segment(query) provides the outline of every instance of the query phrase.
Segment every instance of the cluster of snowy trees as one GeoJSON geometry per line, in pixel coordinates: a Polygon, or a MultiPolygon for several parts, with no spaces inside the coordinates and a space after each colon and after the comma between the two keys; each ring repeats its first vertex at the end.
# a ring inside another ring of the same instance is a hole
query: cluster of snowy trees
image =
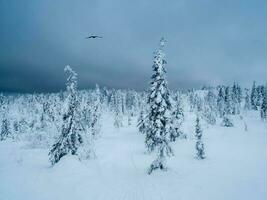
{"type": "Polygon", "coordinates": [[[204,88],[200,90],[174,91],[169,90],[166,75],[166,63],[164,48],[166,42],[162,37],[158,50],[154,53],[153,72],[148,92],[137,92],[133,90],[117,90],[97,87],[93,90],[78,90],[78,74],[69,66],[64,67],[67,75],[66,91],[52,94],[32,94],[0,95],[0,141],[8,139],[16,141],[26,141],[31,147],[48,148],[50,160],[53,166],[63,157],[67,155],[76,155],[81,159],[89,159],[95,156],[94,143],[101,136],[104,116],[112,117],[114,128],[120,128],[126,126],[137,126],[139,131],[144,137],[144,142],[147,152],[157,155],[147,171],[150,175],[156,169],[167,170],[167,157],[173,156],[172,144],[178,139],[190,139],[183,128],[186,111],[196,117],[193,126],[195,127],[196,159],[205,159],[205,146],[203,141],[201,123],[211,126],[218,124],[225,127],[235,126],[231,116],[242,115],[252,110],[258,112],[262,120],[267,121],[267,86],[253,84],[251,88],[242,88],[237,82],[230,85],[222,85],[215,87],[204,88]]]}
{"type": "MultiPolygon", "coordinates": [[[[221,126],[230,127],[234,126],[231,116],[236,115],[240,115],[240,119],[243,119],[242,115],[242,111],[247,111],[251,109],[260,110],[260,115],[263,120],[267,120],[267,87],[262,85],[256,86],[256,83],[254,82],[250,93],[246,87],[243,91],[239,84],[235,83],[232,85],[220,85],[216,87],[205,88],[197,91],[191,90],[187,91],[183,95],[179,92],[173,93],[170,92],[166,78],[166,63],[164,50],[165,41],[163,37],[160,42],[159,48],[154,55],[153,73],[146,101],[148,105],[142,106],[138,122],[139,131],[145,135],[145,143],[148,152],[156,152],[157,157],[149,167],[148,174],[150,174],[156,169],[166,170],[166,158],[173,155],[171,143],[176,141],[176,139],[187,139],[187,136],[182,129],[182,125],[184,120],[184,112],[185,104],[189,104],[189,111],[195,114],[196,118],[195,126],[196,152],[196,159],[205,159],[204,144],[202,140],[202,135],[203,131],[201,127],[201,120],[210,125],[215,125],[219,121],[221,126]],[[185,97],[182,103],[181,96],[185,97]],[[243,93],[245,90],[245,96],[243,93]]],[[[245,131],[248,127],[244,121],[245,131]]]]}
{"type": "Polygon", "coordinates": [[[95,90],[86,90],[78,91],[78,75],[70,66],[66,66],[65,71],[68,75],[66,83],[66,91],[64,92],[50,94],[0,95],[0,141],[10,139],[17,141],[25,141],[33,148],[50,148],[49,155],[50,160],[53,165],[60,161],[60,159],[66,155],[76,155],[81,159],[86,159],[94,157],[94,141],[98,139],[101,135],[101,130],[103,122],[103,114],[112,116],[114,127],[119,128],[125,126],[131,126],[139,113],[139,109],[142,103],[143,95],[132,90],[110,90],[106,88],[99,88],[97,84],[95,90]]]}

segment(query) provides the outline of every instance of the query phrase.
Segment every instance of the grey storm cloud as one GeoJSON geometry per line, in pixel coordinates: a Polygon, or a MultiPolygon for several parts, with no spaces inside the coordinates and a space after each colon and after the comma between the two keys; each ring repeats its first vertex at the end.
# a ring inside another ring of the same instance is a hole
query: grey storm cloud
{"type": "Polygon", "coordinates": [[[65,65],[71,65],[79,75],[79,88],[91,88],[97,83],[103,86],[118,88],[131,88],[143,91],[148,85],[151,72],[153,53],[162,35],[168,40],[166,47],[168,79],[172,89],[195,87],[202,85],[228,83],[236,81],[249,86],[254,79],[260,82],[266,82],[267,64],[267,2],[262,0],[239,0],[233,1],[205,0],[201,1],[191,0],[172,0],[168,1],[158,0],[138,0],[134,1],[112,0],[48,0],[44,1],[38,0],[0,0],[0,91],[19,92],[45,92],[58,91],[64,89],[65,76],[63,70],[65,65]],[[100,34],[104,39],[87,40],[84,38],[91,34],[100,34]]]}

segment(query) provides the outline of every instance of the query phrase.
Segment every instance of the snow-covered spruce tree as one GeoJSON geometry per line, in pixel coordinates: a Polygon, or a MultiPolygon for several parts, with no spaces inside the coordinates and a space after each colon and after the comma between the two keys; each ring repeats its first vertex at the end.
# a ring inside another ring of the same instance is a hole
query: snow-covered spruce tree
{"type": "Polygon", "coordinates": [[[144,110],[141,110],[140,113],[138,120],[138,124],[137,124],[139,132],[143,134],[145,134],[147,129],[148,123],[147,125],[147,121],[144,110]]]}
{"type": "Polygon", "coordinates": [[[224,113],[225,102],[224,98],[225,98],[224,90],[223,86],[220,86],[219,89],[217,100],[217,109],[220,117],[223,117],[224,113]]]}
{"type": "Polygon", "coordinates": [[[216,123],[216,111],[215,113],[212,109],[212,107],[210,107],[206,102],[204,105],[204,109],[202,115],[206,122],[211,125],[215,125],[216,123]]]}
{"type": "Polygon", "coordinates": [[[164,37],[160,41],[160,45],[159,49],[155,52],[154,56],[154,60],[153,69],[154,73],[151,78],[150,89],[148,99],[149,108],[148,119],[150,125],[146,132],[146,139],[145,141],[148,151],[153,151],[157,150],[157,157],[150,166],[147,174],[151,174],[154,170],[159,169],[163,170],[166,169],[166,157],[173,155],[171,148],[169,144],[170,132],[172,131],[171,116],[171,109],[170,96],[168,86],[166,79],[166,75],[165,64],[166,64],[165,57],[163,50],[165,43],[164,37]]]}
{"type": "Polygon", "coordinates": [[[214,93],[213,93],[210,89],[208,93],[204,98],[204,103],[203,114],[202,114],[204,118],[208,124],[212,125],[216,124],[216,110],[217,112],[216,105],[216,97],[214,93]]]}
{"type": "Polygon", "coordinates": [[[247,110],[245,111],[250,110],[251,106],[250,97],[249,89],[245,89],[245,99],[244,110],[247,110]]]}
{"type": "Polygon", "coordinates": [[[93,137],[97,137],[99,135],[101,128],[101,115],[102,111],[101,98],[101,93],[98,85],[96,85],[96,88],[94,93],[93,94],[93,102],[91,116],[91,126],[90,124],[91,130],[93,137]]]}
{"type": "Polygon", "coordinates": [[[263,101],[264,91],[264,86],[263,85],[259,85],[256,90],[257,90],[257,95],[256,104],[259,109],[260,109],[263,101]]]}
{"type": "Polygon", "coordinates": [[[67,101],[67,107],[63,117],[63,124],[61,134],[58,139],[56,143],[53,146],[49,153],[50,159],[52,165],[56,164],[62,157],[68,154],[75,155],[77,155],[77,151],[79,147],[82,143],[83,141],[82,140],[81,131],[83,131],[83,127],[81,127],[81,125],[79,115],[79,106],[77,90],[77,76],[76,72],[73,71],[70,66],[66,66],[65,69],[65,73],[66,71],[69,75],[67,81],[67,90],[68,94],[67,101]]]}
{"type": "Polygon", "coordinates": [[[238,83],[237,85],[237,89],[235,90],[237,90],[236,94],[237,98],[237,100],[239,104],[238,107],[239,105],[239,109],[241,109],[242,98],[243,92],[241,87],[238,83]]]}
{"type": "Polygon", "coordinates": [[[140,102],[140,111],[137,123],[137,126],[140,133],[145,134],[146,134],[149,124],[148,121],[147,113],[147,109],[145,103],[145,99],[142,99],[140,102]]]}
{"type": "Polygon", "coordinates": [[[265,87],[265,91],[263,97],[263,101],[261,107],[261,118],[262,120],[266,120],[267,118],[267,87],[265,87]]]}
{"type": "Polygon", "coordinates": [[[232,113],[233,115],[240,114],[240,110],[241,98],[242,95],[240,86],[238,84],[234,83],[232,89],[231,93],[232,99],[232,113]]]}
{"type": "Polygon", "coordinates": [[[196,112],[203,112],[204,107],[204,103],[203,100],[200,95],[196,94],[195,96],[196,108],[196,112]]]}
{"type": "Polygon", "coordinates": [[[229,118],[229,114],[231,114],[231,103],[230,88],[228,87],[226,87],[225,92],[225,101],[224,105],[225,103],[223,114],[223,120],[221,124],[222,126],[227,127],[233,127],[233,123],[231,119],[229,118]]]}
{"type": "Polygon", "coordinates": [[[216,107],[216,96],[213,92],[212,90],[209,90],[207,95],[205,97],[205,99],[204,97],[206,103],[204,104],[207,104],[214,113],[216,115],[217,110],[216,107]]]}
{"type": "Polygon", "coordinates": [[[230,88],[228,85],[225,89],[225,93],[224,102],[225,100],[224,104],[225,102],[224,110],[225,114],[226,114],[228,115],[232,113],[232,101],[230,88]]]}
{"type": "Polygon", "coordinates": [[[257,110],[257,94],[258,96],[256,87],[256,83],[254,80],[253,85],[251,91],[251,97],[250,95],[251,101],[250,99],[251,103],[251,107],[253,110],[257,110]]]}
{"type": "Polygon", "coordinates": [[[187,137],[183,132],[181,129],[182,124],[184,120],[184,115],[183,108],[181,104],[182,104],[180,96],[180,94],[177,94],[174,99],[174,103],[172,115],[172,119],[173,131],[171,131],[170,135],[170,139],[172,142],[176,140],[176,138],[180,138],[178,137],[185,139],[187,137]]]}
{"type": "Polygon", "coordinates": [[[200,123],[200,120],[198,116],[197,115],[196,122],[195,130],[196,144],[196,158],[199,159],[203,159],[205,158],[204,145],[202,141],[202,131],[200,123]]]}
{"type": "Polygon", "coordinates": [[[114,115],[114,126],[117,128],[123,127],[123,123],[122,108],[122,99],[121,92],[119,91],[117,91],[113,93],[111,97],[111,102],[112,108],[111,108],[114,115]]]}
{"type": "Polygon", "coordinates": [[[189,90],[187,94],[189,103],[190,105],[190,112],[193,112],[195,107],[195,99],[194,90],[189,90]]]}

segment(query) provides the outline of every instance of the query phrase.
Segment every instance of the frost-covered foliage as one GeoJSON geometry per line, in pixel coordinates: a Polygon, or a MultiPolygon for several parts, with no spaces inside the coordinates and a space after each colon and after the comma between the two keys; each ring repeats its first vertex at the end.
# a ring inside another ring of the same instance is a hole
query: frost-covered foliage
{"type": "MultiPolygon", "coordinates": [[[[68,79],[67,90],[58,93],[44,94],[0,94],[0,141],[8,140],[24,142],[30,148],[43,148],[50,151],[51,164],[58,162],[62,156],[69,154],[77,155],[80,160],[94,157],[94,143],[103,136],[102,126],[106,126],[106,119],[111,121],[116,132],[123,132],[127,126],[137,125],[139,131],[144,135],[147,150],[155,153],[157,157],[151,165],[148,172],[152,173],[155,169],[166,169],[166,158],[172,154],[171,142],[176,142],[177,138],[192,139],[192,131],[184,125],[197,113],[202,124],[203,130],[207,129],[217,124],[226,127],[233,127],[238,128],[241,120],[243,130],[249,131],[251,124],[245,118],[252,113],[257,113],[265,123],[267,119],[267,101],[266,86],[259,85],[254,82],[251,89],[242,88],[239,84],[223,85],[215,87],[206,87],[200,90],[191,89],[187,91],[179,91],[173,92],[168,89],[166,78],[165,64],[166,64],[162,41],[160,48],[155,54],[153,67],[154,73],[152,77],[150,90],[146,92],[137,92],[133,90],[119,90],[96,87],[91,90],[77,90],[76,74],[69,68],[65,69],[71,74],[68,79]]],[[[202,141],[196,144],[197,151],[201,152],[203,145],[202,141]]]]}
{"type": "Polygon", "coordinates": [[[200,123],[200,120],[198,116],[197,115],[196,122],[195,130],[196,144],[196,158],[199,159],[203,159],[205,158],[204,145],[202,139],[202,131],[200,123]]]}
{"type": "Polygon", "coordinates": [[[157,151],[157,157],[155,161],[151,165],[148,171],[149,175],[156,169],[166,169],[166,157],[172,155],[172,150],[169,144],[170,142],[170,135],[173,130],[171,122],[171,110],[172,108],[170,100],[170,95],[167,83],[166,77],[166,73],[165,64],[166,66],[165,55],[163,50],[165,43],[164,37],[160,41],[160,46],[158,50],[154,54],[153,74],[151,78],[150,88],[149,92],[148,101],[149,106],[148,115],[149,125],[146,131],[146,137],[145,141],[148,151],[157,151]]]}

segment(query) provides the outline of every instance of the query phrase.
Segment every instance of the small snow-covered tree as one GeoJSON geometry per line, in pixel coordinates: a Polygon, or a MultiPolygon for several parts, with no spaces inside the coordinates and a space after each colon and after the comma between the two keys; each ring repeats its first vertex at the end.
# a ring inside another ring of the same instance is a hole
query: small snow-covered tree
{"type": "Polygon", "coordinates": [[[144,101],[145,100],[141,101],[141,108],[137,123],[138,129],[140,133],[145,134],[146,134],[147,131],[149,127],[149,123],[147,113],[147,109],[145,105],[144,101]]]}
{"type": "Polygon", "coordinates": [[[139,132],[143,134],[146,133],[146,129],[148,128],[147,120],[145,114],[146,113],[142,110],[141,109],[140,114],[138,120],[138,124],[137,124],[139,132]]]}
{"type": "Polygon", "coordinates": [[[209,105],[205,104],[204,103],[204,107],[203,114],[202,115],[206,122],[211,125],[215,125],[216,123],[216,114],[209,105]]]}
{"type": "Polygon", "coordinates": [[[212,125],[216,124],[216,110],[217,112],[216,105],[216,97],[214,93],[210,90],[209,90],[207,95],[206,95],[204,99],[203,114],[202,114],[204,119],[205,119],[208,124],[212,125]]]}
{"type": "Polygon", "coordinates": [[[223,120],[221,124],[221,125],[225,127],[233,127],[234,126],[232,121],[226,114],[223,116],[223,120]]]}
{"type": "Polygon", "coordinates": [[[195,99],[194,90],[189,90],[187,94],[189,103],[190,105],[190,112],[193,112],[195,107],[195,99]]]}
{"type": "Polygon", "coordinates": [[[223,120],[221,124],[222,126],[227,127],[233,127],[233,123],[231,119],[230,120],[229,116],[231,113],[231,104],[232,106],[231,102],[230,89],[229,87],[226,87],[225,92],[225,104],[223,114],[223,120]]]}
{"type": "Polygon", "coordinates": [[[217,99],[217,109],[219,113],[219,116],[222,117],[223,117],[224,113],[225,102],[224,97],[225,96],[224,92],[224,88],[221,86],[220,85],[217,99]]]}
{"type": "Polygon", "coordinates": [[[72,70],[70,66],[65,66],[65,70],[69,75],[67,81],[67,90],[68,94],[67,101],[67,106],[66,111],[63,117],[63,124],[61,134],[56,142],[53,146],[49,153],[50,159],[52,165],[56,164],[62,157],[68,154],[77,155],[77,151],[82,143],[82,136],[81,131],[85,131],[81,125],[79,114],[79,105],[77,91],[77,73],[72,70]]]}
{"type": "Polygon", "coordinates": [[[251,106],[250,98],[249,89],[245,89],[245,99],[244,110],[247,110],[245,111],[250,110],[251,106]]]}
{"type": "Polygon", "coordinates": [[[256,104],[258,108],[259,109],[260,109],[263,101],[264,91],[265,90],[263,85],[259,85],[259,87],[258,85],[256,89],[257,91],[257,95],[256,104]]]}
{"type": "Polygon", "coordinates": [[[92,133],[93,136],[96,137],[99,135],[101,128],[101,114],[102,110],[101,101],[101,93],[98,85],[96,85],[96,87],[95,91],[93,95],[93,99],[91,117],[90,125],[92,133]]]}
{"type": "Polygon", "coordinates": [[[207,95],[205,97],[205,104],[206,104],[210,107],[211,111],[212,111],[216,114],[217,109],[216,108],[216,96],[213,92],[212,90],[209,90],[207,95]]]}
{"type": "Polygon", "coordinates": [[[231,112],[232,110],[232,103],[231,99],[232,101],[231,97],[230,88],[228,85],[225,89],[225,93],[224,104],[225,104],[224,109],[225,114],[229,115],[229,114],[233,113],[231,112]]]}
{"type": "Polygon", "coordinates": [[[251,99],[251,107],[253,110],[257,110],[257,95],[258,95],[256,86],[256,82],[254,80],[253,85],[251,91],[251,97],[250,95],[251,99]]]}
{"type": "Polygon", "coordinates": [[[111,97],[112,107],[113,107],[112,109],[114,116],[114,126],[117,128],[123,127],[123,123],[122,108],[122,97],[120,92],[118,91],[116,92],[114,92],[111,97]]]}
{"type": "Polygon", "coordinates": [[[149,108],[148,120],[150,125],[146,132],[146,146],[149,151],[157,150],[157,157],[150,166],[147,174],[151,174],[154,170],[159,169],[163,170],[166,169],[166,157],[172,155],[172,150],[169,143],[170,133],[172,128],[171,119],[171,107],[170,96],[168,87],[166,79],[166,75],[165,64],[166,64],[164,51],[163,50],[165,43],[164,37],[160,41],[160,45],[159,49],[155,52],[154,56],[154,60],[153,69],[154,73],[151,78],[150,88],[148,100],[149,108]]]}
{"type": "Polygon", "coordinates": [[[183,132],[181,129],[182,124],[184,121],[184,114],[180,94],[179,94],[175,96],[174,101],[175,99],[173,108],[172,119],[173,131],[171,131],[170,136],[170,140],[175,142],[176,138],[185,138],[187,137],[183,132]]]}
{"type": "Polygon", "coordinates": [[[198,159],[203,159],[205,158],[204,145],[202,139],[202,131],[200,123],[200,120],[198,116],[197,115],[196,122],[195,130],[196,144],[196,152],[197,150],[196,157],[198,159]]]}
{"type": "Polygon", "coordinates": [[[232,88],[231,94],[232,100],[232,113],[233,115],[238,114],[240,114],[241,98],[242,96],[241,87],[236,83],[235,82],[232,88]]]}
{"type": "MultiPolygon", "coordinates": [[[[140,111],[139,116],[137,122],[137,126],[140,133],[145,134],[146,134],[148,127],[149,126],[147,112],[148,114],[146,103],[146,99],[143,95],[142,97],[139,104],[141,105],[139,105],[140,107],[140,111]]],[[[145,95],[147,94],[142,94],[145,95]]]]}
{"type": "Polygon", "coordinates": [[[263,97],[263,101],[261,107],[261,118],[262,120],[266,120],[267,118],[267,89],[265,86],[265,91],[263,97]]]}
{"type": "Polygon", "coordinates": [[[243,93],[242,90],[241,86],[238,84],[237,85],[237,89],[235,90],[237,90],[236,94],[239,105],[240,106],[241,106],[242,98],[243,93]]]}
{"type": "Polygon", "coordinates": [[[11,137],[11,128],[9,119],[5,117],[2,121],[1,128],[0,137],[0,141],[2,141],[8,138],[9,137],[11,137]]]}

